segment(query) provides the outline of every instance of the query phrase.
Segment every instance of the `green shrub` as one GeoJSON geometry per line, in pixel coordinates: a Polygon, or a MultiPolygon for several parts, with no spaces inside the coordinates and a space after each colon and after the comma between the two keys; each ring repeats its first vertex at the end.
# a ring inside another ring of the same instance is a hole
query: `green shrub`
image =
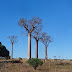
{"type": "Polygon", "coordinates": [[[59,59],[54,59],[56,61],[59,59]]]}
{"type": "Polygon", "coordinates": [[[70,61],[72,61],[71,59],[70,61]]]}
{"type": "Polygon", "coordinates": [[[21,56],[20,58],[19,56],[19,60],[22,60],[21,56]]]}
{"type": "Polygon", "coordinates": [[[19,60],[11,60],[13,61],[9,61],[12,63],[23,63],[19,60]]]}
{"type": "Polygon", "coordinates": [[[12,56],[9,56],[9,60],[11,57],[12,56]]]}
{"type": "Polygon", "coordinates": [[[36,58],[32,58],[27,61],[29,64],[30,65],[35,69],[40,65],[44,64],[42,63],[44,62],[36,58]]]}

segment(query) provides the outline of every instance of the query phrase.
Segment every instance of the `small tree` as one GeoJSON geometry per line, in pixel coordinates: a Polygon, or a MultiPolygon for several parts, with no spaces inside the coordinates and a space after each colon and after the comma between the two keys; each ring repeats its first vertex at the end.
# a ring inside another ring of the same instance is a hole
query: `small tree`
{"type": "Polygon", "coordinates": [[[51,36],[47,36],[45,32],[41,34],[43,35],[42,36],[41,40],[45,46],[45,62],[47,59],[47,47],[48,47],[50,42],[53,42],[51,40],[51,36]]]}
{"type": "Polygon", "coordinates": [[[10,41],[12,45],[11,50],[11,60],[13,57],[13,44],[18,42],[17,37],[18,36],[9,36],[10,41]]]}
{"type": "Polygon", "coordinates": [[[18,23],[18,25],[22,27],[22,28],[26,28],[25,29],[28,33],[28,55],[27,59],[30,59],[31,57],[31,34],[33,31],[35,29],[40,25],[42,20],[38,17],[32,17],[32,19],[28,20],[23,18],[22,17],[18,23]]]}
{"type": "Polygon", "coordinates": [[[36,70],[36,69],[38,66],[43,64],[43,61],[40,61],[40,60],[36,58],[31,58],[33,59],[29,59],[27,62],[36,70]]]}

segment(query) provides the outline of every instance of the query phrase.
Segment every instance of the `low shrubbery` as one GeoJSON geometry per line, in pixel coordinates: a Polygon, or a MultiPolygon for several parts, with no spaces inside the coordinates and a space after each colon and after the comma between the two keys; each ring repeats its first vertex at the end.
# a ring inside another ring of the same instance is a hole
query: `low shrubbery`
{"type": "Polygon", "coordinates": [[[10,62],[15,63],[21,63],[21,61],[19,60],[13,60],[10,62]]]}
{"type": "Polygon", "coordinates": [[[19,60],[22,60],[21,56],[20,58],[19,56],[19,60]]]}
{"type": "Polygon", "coordinates": [[[71,62],[72,60],[72,59],[70,60],[71,62]]]}
{"type": "Polygon", "coordinates": [[[40,65],[44,64],[42,63],[44,62],[36,58],[32,58],[27,61],[29,64],[30,65],[35,69],[40,65]]]}

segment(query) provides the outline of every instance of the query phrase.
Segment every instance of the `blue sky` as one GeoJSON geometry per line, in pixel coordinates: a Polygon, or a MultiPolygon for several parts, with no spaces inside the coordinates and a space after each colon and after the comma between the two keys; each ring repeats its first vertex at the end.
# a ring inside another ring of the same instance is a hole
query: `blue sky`
{"type": "MultiPolygon", "coordinates": [[[[21,36],[21,32],[24,31],[24,32],[26,31],[20,28],[22,27],[18,26],[18,22],[20,19],[21,18],[31,18],[33,16],[39,17],[43,20],[42,25],[43,23],[43,31],[47,32],[49,36],[50,35],[52,37],[53,41],[49,46],[48,49],[48,58],[53,58],[53,56],[56,56],[56,58],[60,58],[59,57],[63,59],[67,57],[67,59],[72,59],[72,0],[1,0],[0,3],[0,40],[2,43],[2,44],[6,46],[6,47],[10,52],[11,54],[11,46],[10,42],[8,38],[9,35],[14,35],[18,36],[18,43],[14,44],[14,50],[13,57],[16,58],[20,57],[25,58],[27,58],[27,48],[28,40],[26,36],[21,36]]],[[[45,47],[40,41],[39,44],[39,58],[45,58],[45,47]]],[[[32,57],[35,57],[35,41],[32,37],[32,57]]]]}

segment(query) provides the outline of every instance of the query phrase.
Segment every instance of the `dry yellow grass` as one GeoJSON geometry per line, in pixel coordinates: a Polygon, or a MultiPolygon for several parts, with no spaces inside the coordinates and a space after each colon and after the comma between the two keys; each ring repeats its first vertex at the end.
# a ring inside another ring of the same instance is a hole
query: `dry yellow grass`
{"type": "MultiPolygon", "coordinates": [[[[47,60],[46,63],[43,59],[44,63],[42,66],[38,66],[36,70],[35,70],[30,66],[29,65],[26,61],[28,60],[24,59],[20,61],[24,62],[22,63],[4,63],[6,62],[2,63],[4,62],[0,63],[0,66],[1,72],[72,72],[72,61],[68,60],[47,60]]],[[[14,59],[17,60],[19,59],[14,59]]],[[[8,59],[7,61],[9,61],[8,59]]]]}

